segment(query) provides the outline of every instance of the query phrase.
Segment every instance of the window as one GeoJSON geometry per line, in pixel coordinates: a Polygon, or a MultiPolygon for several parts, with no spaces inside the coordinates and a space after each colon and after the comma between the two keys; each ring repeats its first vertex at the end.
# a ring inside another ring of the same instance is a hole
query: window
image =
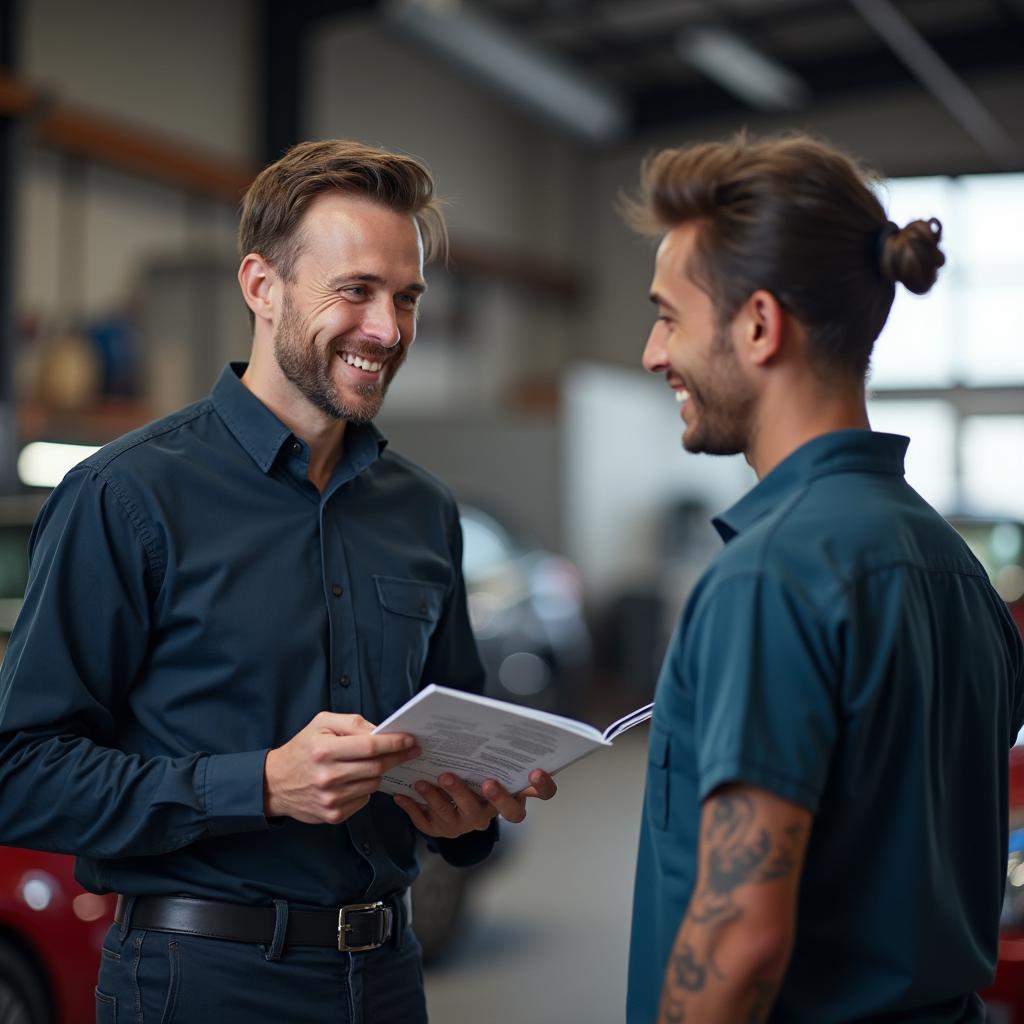
{"type": "Polygon", "coordinates": [[[1008,516],[1024,520],[1024,475],[1014,468],[1024,447],[1024,350],[1016,323],[1024,264],[1024,174],[995,174],[945,178],[916,178],[888,182],[880,193],[893,221],[902,225],[913,219],[935,217],[941,220],[947,261],[933,290],[919,298],[898,287],[891,315],[876,344],[870,377],[872,425],[877,429],[912,435],[906,468],[910,483],[941,511],[1008,516]]]}

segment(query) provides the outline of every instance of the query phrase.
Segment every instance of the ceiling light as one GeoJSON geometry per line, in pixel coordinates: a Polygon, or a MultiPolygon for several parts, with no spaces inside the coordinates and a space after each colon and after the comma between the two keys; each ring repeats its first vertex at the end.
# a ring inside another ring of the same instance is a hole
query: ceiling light
{"type": "Polygon", "coordinates": [[[622,99],[612,91],[590,80],[554,57],[526,43],[498,24],[470,10],[458,0],[387,0],[381,9],[389,20],[408,35],[498,88],[512,99],[540,113],[588,141],[606,143],[621,138],[628,126],[628,112],[622,99]]]}
{"type": "Polygon", "coordinates": [[[810,97],[810,92],[806,85],[790,71],[753,48],[733,33],[714,27],[703,27],[687,31],[678,38],[677,47],[682,57],[725,89],[757,109],[768,111],[793,111],[806,104],[810,97]]]}

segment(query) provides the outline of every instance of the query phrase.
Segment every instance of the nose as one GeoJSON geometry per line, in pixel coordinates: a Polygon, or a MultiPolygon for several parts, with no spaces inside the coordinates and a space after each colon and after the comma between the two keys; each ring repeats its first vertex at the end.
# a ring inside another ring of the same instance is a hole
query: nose
{"type": "Polygon", "coordinates": [[[389,297],[381,296],[380,298],[364,306],[365,314],[361,327],[365,335],[385,347],[393,347],[401,341],[401,331],[395,306],[389,297]]]}
{"type": "Polygon", "coordinates": [[[666,372],[669,366],[665,341],[665,332],[663,324],[659,321],[653,325],[645,346],[642,357],[642,365],[648,372],[660,374],[666,372]]]}

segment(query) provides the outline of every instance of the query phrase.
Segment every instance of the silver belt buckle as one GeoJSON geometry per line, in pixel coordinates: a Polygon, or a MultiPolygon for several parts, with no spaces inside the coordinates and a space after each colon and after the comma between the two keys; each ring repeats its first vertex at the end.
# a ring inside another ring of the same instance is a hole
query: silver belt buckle
{"type": "Polygon", "coordinates": [[[346,905],[339,909],[338,926],[338,950],[342,952],[357,952],[366,951],[378,948],[386,942],[392,929],[393,911],[381,901],[371,903],[346,905]],[[384,928],[385,938],[378,942],[361,945],[350,945],[347,941],[347,933],[352,930],[352,926],[348,921],[348,915],[367,911],[382,911],[384,915],[384,928]]]}

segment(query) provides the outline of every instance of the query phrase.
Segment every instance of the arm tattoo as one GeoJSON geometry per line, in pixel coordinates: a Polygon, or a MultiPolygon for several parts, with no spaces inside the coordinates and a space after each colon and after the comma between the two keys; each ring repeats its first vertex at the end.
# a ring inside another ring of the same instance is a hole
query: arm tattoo
{"type": "Polygon", "coordinates": [[[663,1007],[666,1024],[685,1024],[685,1007],[679,1002],[669,999],[663,1007]]]}
{"type": "MultiPolygon", "coordinates": [[[[703,990],[710,974],[725,979],[715,960],[715,950],[724,935],[726,925],[742,918],[745,911],[735,896],[744,886],[767,883],[792,875],[797,869],[797,852],[804,830],[801,825],[790,825],[774,838],[768,828],[758,821],[754,802],[748,795],[726,792],[713,799],[702,835],[706,867],[701,887],[692,896],[685,923],[692,926],[689,930],[690,941],[678,940],[671,954],[663,993],[662,1012],[669,1024],[682,1024],[685,1019],[687,997],[703,990]]],[[[749,1008],[748,1024],[764,1024],[777,993],[778,980],[757,981],[749,1008]]]]}
{"type": "Polygon", "coordinates": [[[677,986],[690,991],[698,991],[704,987],[706,976],[706,970],[697,960],[695,952],[689,944],[683,944],[682,949],[673,953],[670,962],[675,982],[677,986]]]}
{"type": "Polygon", "coordinates": [[[715,799],[703,837],[707,850],[707,877],[703,888],[696,894],[689,916],[695,922],[710,923],[742,915],[733,898],[734,891],[746,884],[772,881],[789,875],[796,867],[792,846],[801,836],[801,826],[790,826],[785,829],[782,840],[774,845],[767,829],[756,825],[753,801],[746,795],[723,795],[715,799]]]}

